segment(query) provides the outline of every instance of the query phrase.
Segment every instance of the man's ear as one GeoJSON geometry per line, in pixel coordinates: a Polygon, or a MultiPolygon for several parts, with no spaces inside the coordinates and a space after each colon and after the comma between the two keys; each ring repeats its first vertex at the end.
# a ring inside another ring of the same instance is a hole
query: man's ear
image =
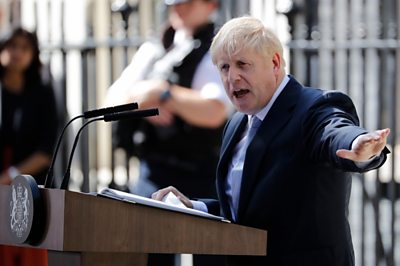
{"type": "Polygon", "coordinates": [[[279,53],[275,53],[272,59],[273,65],[273,70],[276,71],[280,70],[281,68],[281,57],[279,53]]]}

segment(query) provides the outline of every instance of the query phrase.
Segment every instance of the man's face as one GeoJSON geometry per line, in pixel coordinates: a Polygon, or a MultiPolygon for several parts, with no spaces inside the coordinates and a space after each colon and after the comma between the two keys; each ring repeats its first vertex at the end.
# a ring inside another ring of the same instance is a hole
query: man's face
{"type": "Polygon", "coordinates": [[[270,100],[279,85],[279,76],[281,64],[281,59],[278,53],[270,56],[266,56],[252,49],[243,48],[231,56],[221,50],[217,55],[215,61],[220,73],[227,94],[231,101],[238,111],[248,114],[254,114],[260,111],[270,100]]]}

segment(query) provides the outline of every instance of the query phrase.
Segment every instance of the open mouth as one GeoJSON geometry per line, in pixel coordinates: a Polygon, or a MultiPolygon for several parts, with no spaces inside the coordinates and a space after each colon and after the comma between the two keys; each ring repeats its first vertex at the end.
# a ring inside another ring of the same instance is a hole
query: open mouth
{"type": "Polygon", "coordinates": [[[248,92],[249,94],[249,90],[247,89],[240,89],[242,90],[234,91],[233,94],[236,98],[240,98],[247,94],[248,92]]]}

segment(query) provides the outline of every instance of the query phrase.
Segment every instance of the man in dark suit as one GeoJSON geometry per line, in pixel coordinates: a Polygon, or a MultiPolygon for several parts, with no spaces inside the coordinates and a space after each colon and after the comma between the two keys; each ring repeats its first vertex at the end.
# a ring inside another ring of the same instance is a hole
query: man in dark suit
{"type": "Polygon", "coordinates": [[[379,167],[385,162],[388,151],[385,147],[389,129],[368,132],[360,127],[355,108],[350,98],[338,91],[326,91],[305,87],[284,72],[285,63],[282,56],[282,46],[276,36],[258,20],[250,17],[242,17],[227,22],[215,37],[211,49],[213,61],[218,67],[226,92],[238,111],[226,125],[217,172],[217,188],[219,200],[191,201],[171,186],[153,194],[153,198],[160,199],[171,190],[188,206],[222,215],[236,223],[268,230],[267,257],[228,257],[228,265],[319,266],[354,266],[354,257],[350,231],[347,216],[351,184],[351,172],[364,172],[379,167]],[[253,138],[253,128],[258,128],[253,138]]]}

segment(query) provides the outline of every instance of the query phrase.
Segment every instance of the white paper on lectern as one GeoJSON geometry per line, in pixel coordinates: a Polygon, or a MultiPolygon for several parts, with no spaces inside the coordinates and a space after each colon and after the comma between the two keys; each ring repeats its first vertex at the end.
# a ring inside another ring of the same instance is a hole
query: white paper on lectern
{"type": "Polygon", "coordinates": [[[162,202],[163,202],[170,205],[177,206],[175,207],[187,208],[178,198],[174,193],[170,191],[163,197],[162,202]]]}
{"type": "Polygon", "coordinates": [[[109,188],[103,188],[97,195],[106,197],[127,202],[140,204],[149,206],[168,210],[185,213],[193,215],[211,219],[226,222],[230,222],[223,217],[214,215],[204,212],[185,207],[182,207],[155,200],[134,194],[121,191],[109,188]]]}

